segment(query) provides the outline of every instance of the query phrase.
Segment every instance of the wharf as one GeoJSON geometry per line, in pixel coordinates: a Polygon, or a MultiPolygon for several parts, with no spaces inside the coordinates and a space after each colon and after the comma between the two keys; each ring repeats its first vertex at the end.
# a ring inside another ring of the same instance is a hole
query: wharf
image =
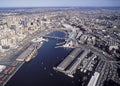
{"type": "Polygon", "coordinates": [[[69,76],[70,77],[74,77],[73,74],[75,73],[83,59],[85,58],[85,55],[86,57],[89,52],[89,50],[82,50],[81,48],[77,48],[75,49],[62,61],[57,67],[53,67],[53,69],[63,73],[69,76]]]}
{"type": "Polygon", "coordinates": [[[62,61],[57,67],[57,69],[61,70],[61,71],[66,69],[74,59],[78,56],[81,51],[81,48],[77,48],[75,49],[62,61]]]}

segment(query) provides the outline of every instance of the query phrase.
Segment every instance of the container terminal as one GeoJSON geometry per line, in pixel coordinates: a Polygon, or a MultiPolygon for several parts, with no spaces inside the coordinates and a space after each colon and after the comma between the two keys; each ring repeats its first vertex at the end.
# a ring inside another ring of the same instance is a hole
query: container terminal
{"type": "Polygon", "coordinates": [[[24,48],[24,51],[19,55],[18,56],[16,59],[17,60],[13,62],[8,66],[4,65],[0,65],[0,86],[4,86],[11,78],[19,69],[25,62],[28,62],[36,56],[39,48],[42,46],[44,40],[45,41],[47,41],[42,39],[38,40],[34,40],[36,39],[32,40],[28,47],[27,46],[25,50],[24,48]]]}

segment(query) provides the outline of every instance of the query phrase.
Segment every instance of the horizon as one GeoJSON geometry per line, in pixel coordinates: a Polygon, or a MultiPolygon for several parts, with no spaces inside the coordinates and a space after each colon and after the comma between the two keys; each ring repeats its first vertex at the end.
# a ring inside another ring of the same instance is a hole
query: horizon
{"type": "Polygon", "coordinates": [[[83,0],[85,1],[81,0],[70,0],[72,1],[66,0],[62,0],[58,1],[54,0],[48,1],[50,0],[28,0],[30,1],[26,0],[18,0],[20,1],[16,0],[9,0],[11,1],[5,0],[1,0],[0,3],[0,8],[3,7],[1,8],[6,7],[120,7],[120,0],[83,0]]]}
{"type": "Polygon", "coordinates": [[[112,8],[116,7],[114,8],[118,7],[119,9],[120,6],[25,6],[23,7],[0,7],[1,8],[56,8],[54,7],[59,8],[89,8],[87,7],[92,8],[112,8]]]}

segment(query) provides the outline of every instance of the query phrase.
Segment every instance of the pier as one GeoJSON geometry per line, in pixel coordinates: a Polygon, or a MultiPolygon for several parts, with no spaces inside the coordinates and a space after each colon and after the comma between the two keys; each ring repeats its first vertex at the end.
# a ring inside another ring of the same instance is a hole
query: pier
{"type": "Polygon", "coordinates": [[[20,68],[24,63],[29,61],[37,55],[37,51],[42,45],[42,43],[38,43],[40,42],[36,43],[32,43],[24,50],[25,51],[21,53],[16,59],[16,61],[12,62],[10,66],[6,67],[1,73],[0,76],[0,86],[4,86],[12,77],[20,68]]]}
{"type": "Polygon", "coordinates": [[[16,60],[19,61],[25,61],[26,58],[30,56],[30,54],[31,54],[35,51],[36,53],[37,51],[36,52],[37,48],[38,44],[36,43],[34,43],[32,44],[19,56],[18,57],[16,60]]]}
{"type": "Polygon", "coordinates": [[[74,49],[62,62],[57,66],[57,69],[61,70],[65,70],[70,64],[79,54],[81,51],[81,49],[79,48],[74,49]]]}
{"type": "MultiPolygon", "coordinates": [[[[5,75],[8,77],[2,85],[2,86],[6,86],[5,85],[14,75],[21,67],[24,63],[25,62],[20,62],[17,64],[17,68],[16,66],[14,71],[13,69],[13,73],[8,75],[5,75]]],[[[1,85],[0,84],[0,86],[1,86],[1,85]]]]}
{"type": "Polygon", "coordinates": [[[67,71],[66,69],[66,73],[70,76],[74,76],[73,75],[76,71],[78,67],[84,58],[89,52],[90,51],[86,50],[83,52],[82,53],[73,64],[67,71]]]}
{"type": "Polygon", "coordinates": [[[58,66],[53,68],[53,69],[63,73],[69,76],[70,77],[74,77],[73,74],[75,74],[75,73],[83,59],[86,58],[84,57],[88,55],[87,54],[91,51],[87,50],[82,50],[81,48],[77,48],[75,49],[62,61],[58,66]]]}

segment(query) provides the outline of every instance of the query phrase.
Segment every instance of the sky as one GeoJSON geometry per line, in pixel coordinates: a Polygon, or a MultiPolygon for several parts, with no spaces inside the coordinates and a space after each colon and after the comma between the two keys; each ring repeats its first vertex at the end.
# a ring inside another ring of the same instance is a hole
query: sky
{"type": "Polygon", "coordinates": [[[88,7],[90,6],[95,7],[108,7],[119,6],[120,8],[120,0],[0,0],[0,7],[48,7],[52,6],[50,7],[62,6],[66,7],[67,6],[73,6],[88,7]]]}

